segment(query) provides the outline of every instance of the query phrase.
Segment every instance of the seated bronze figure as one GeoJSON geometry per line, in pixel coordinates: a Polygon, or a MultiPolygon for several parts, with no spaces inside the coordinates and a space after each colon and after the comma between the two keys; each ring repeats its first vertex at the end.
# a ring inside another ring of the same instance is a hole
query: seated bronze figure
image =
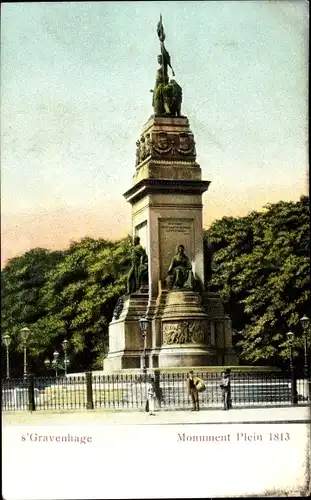
{"type": "Polygon", "coordinates": [[[183,245],[179,245],[177,253],[173,258],[169,267],[166,280],[167,285],[168,289],[189,289],[193,290],[195,287],[195,281],[190,260],[185,254],[183,245]]]}

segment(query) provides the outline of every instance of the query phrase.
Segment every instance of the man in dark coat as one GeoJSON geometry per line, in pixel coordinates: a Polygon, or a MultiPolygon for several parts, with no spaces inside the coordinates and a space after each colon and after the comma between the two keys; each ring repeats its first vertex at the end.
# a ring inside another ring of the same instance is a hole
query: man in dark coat
{"type": "Polygon", "coordinates": [[[199,411],[199,404],[198,391],[196,386],[200,381],[198,378],[193,376],[193,370],[188,373],[186,385],[187,383],[187,389],[188,393],[191,397],[193,405],[193,407],[192,411],[199,411]]]}
{"type": "Polygon", "coordinates": [[[231,369],[226,369],[224,373],[223,371],[222,378],[220,383],[220,387],[222,392],[223,406],[224,404],[223,410],[228,410],[232,407],[231,402],[231,396],[230,377],[231,369]]]}

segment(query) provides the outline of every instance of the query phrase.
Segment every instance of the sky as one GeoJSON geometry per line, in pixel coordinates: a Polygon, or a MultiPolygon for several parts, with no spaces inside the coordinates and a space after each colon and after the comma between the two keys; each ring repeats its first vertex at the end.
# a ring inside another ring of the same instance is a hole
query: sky
{"type": "Polygon", "coordinates": [[[183,87],[182,114],[187,116],[196,141],[197,161],[201,165],[203,179],[212,183],[203,197],[204,228],[224,216],[242,216],[269,203],[298,200],[302,194],[307,194],[308,146],[307,125],[308,93],[308,4],[304,1],[258,1],[118,2],[2,3],[1,32],[1,214],[2,266],[11,258],[37,247],[61,249],[85,236],[118,239],[131,232],[131,207],[122,196],[131,187],[135,166],[135,144],[145,123],[153,113],[150,91],[154,86],[159,48],[156,26],[162,12],[167,46],[178,83],[183,87]]]}

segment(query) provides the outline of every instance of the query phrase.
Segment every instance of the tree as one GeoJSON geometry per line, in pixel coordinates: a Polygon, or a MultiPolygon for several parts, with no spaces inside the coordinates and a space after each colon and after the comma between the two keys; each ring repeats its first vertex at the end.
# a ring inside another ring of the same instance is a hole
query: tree
{"type": "Polygon", "coordinates": [[[71,244],[68,250],[61,252],[52,252],[42,249],[35,249],[11,260],[2,272],[2,334],[9,333],[13,339],[10,347],[12,374],[20,375],[22,371],[22,347],[19,335],[20,329],[26,326],[33,332],[28,342],[29,361],[32,371],[39,373],[45,371],[44,362],[45,357],[51,358],[55,349],[60,350],[65,335],[70,342],[68,351],[72,370],[83,370],[87,368],[101,368],[103,359],[108,349],[108,327],[118,297],[126,292],[126,278],[130,263],[129,258],[130,237],[117,242],[111,242],[101,239],[84,238],[71,244]]]}
{"type": "Polygon", "coordinates": [[[102,362],[108,347],[108,325],[112,318],[113,310],[118,298],[126,290],[126,275],[129,265],[129,237],[115,243],[100,239],[83,238],[82,240],[71,245],[64,258],[54,269],[49,272],[48,279],[42,290],[42,300],[48,313],[33,326],[37,329],[37,348],[41,353],[46,343],[46,333],[48,332],[50,342],[49,351],[59,346],[66,330],[71,349],[73,369],[82,369],[94,367],[102,367],[102,362]]]}
{"type": "Polygon", "coordinates": [[[299,318],[304,314],[310,314],[310,244],[309,197],[302,197],[298,202],[282,202],[267,205],[262,212],[252,212],[248,216],[239,218],[228,217],[215,222],[204,235],[209,248],[213,248],[214,253],[211,262],[212,277],[209,284],[219,287],[221,295],[225,302],[227,311],[231,315],[234,327],[239,333],[236,338],[242,359],[246,362],[263,362],[281,365],[288,356],[288,344],[285,335],[290,328],[296,333],[295,354],[302,351],[302,339],[299,318]]]}
{"type": "MultiPolygon", "coordinates": [[[[12,373],[21,373],[22,367],[22,358],[21,353],[22,349],[21,340],[19,334],[22,327],[34,325],[39,320],[45,316],[46,312],[40,301],[40,295],[42,288],[45,284],[48,272],[63,258],[63,252],[53,252],[41,248],[37,248],[26,252],[23,256],[12,258],[1,272],[1,335],[10,334],[12,341],[10,348],[12,373]]],[[[30,337],[29,341],[30,345],[32,341],[30,337]]]]}

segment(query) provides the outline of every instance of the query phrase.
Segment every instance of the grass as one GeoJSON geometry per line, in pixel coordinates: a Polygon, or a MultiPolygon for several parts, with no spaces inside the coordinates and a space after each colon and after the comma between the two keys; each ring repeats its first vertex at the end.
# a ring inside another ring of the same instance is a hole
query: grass
{"type": "MultiPolygon", "coordinates": [[[[82,405],[86,404],[87,398],[86,388],[77,389],[71,386],[67,387],[59,387],[55,386],[46,388],[43,394],[40,399],[44,405],[53,405],[53,403],[68,405],[82,405]]],[[[110,390],[108,389],[104,390],[98,389],[100,390],[93,390],[93,398],[94,404],[101,401],[108,401],[111,403],[122,401],[123,397],[123,390],[110,390]]]]}

